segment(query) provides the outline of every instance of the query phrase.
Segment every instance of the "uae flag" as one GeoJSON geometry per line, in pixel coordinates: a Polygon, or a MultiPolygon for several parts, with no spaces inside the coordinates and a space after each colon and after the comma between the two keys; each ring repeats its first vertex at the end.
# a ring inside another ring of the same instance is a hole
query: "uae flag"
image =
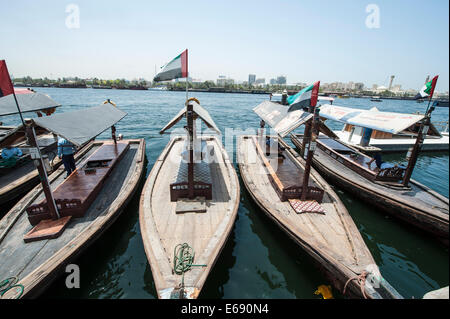
{"type": "Polygon", "coordinates": [[[9,75],[5,60],[0,60],[0,97],[6,96],[14,93],[14,89],[9,75]]]}
{"type": "Polygon", "coordinates": [[[187,49],[160,69],[161,70],[154,77],[153,81],[166,81],[178,78],[188,78],[188,51],[187,49]]]}
{"type": "Polygon", "coordinates": [[[318,98],[319,89],[320,81],[318,81],[313,84],[303,89],[296,94],[288,97],[287,100],[288,104],[290,105],[289,112],[303,108],[311,106],[316,106],[318,98]]]}
{"type": "Polygon", "coordinates": [[[439,76],[435,76],[432,80],[426,83],[420,91],[415,97],[414,99],[421,99],[425,98],[429,96],[432,97],[433,95],[436,84],[438,77],[439,76]]]}

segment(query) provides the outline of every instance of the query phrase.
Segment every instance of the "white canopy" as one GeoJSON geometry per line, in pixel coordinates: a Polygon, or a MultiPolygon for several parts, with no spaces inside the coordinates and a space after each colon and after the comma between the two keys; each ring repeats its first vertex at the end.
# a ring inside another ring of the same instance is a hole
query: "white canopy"
{"type": "Polygon", "coordinates": [[[376,110],[368,110],[351,108],[327,104],[320,107],[320,116],[329,119],[353,125],[390,133],[395,134],[404,130],[414,124],[423,119],[425,115],[408,114],[389,112],[383,112],[376,110]]]}
{"type": "Polygon", "coordinates": [[[275,130],[281,137],[284,137],[292,131],[313,117],[313,115],[300,109],[289,112],[289,105],[284,105],[268,101],[264,101],[252,110],[256,113],[256,114],[275,130]]]}

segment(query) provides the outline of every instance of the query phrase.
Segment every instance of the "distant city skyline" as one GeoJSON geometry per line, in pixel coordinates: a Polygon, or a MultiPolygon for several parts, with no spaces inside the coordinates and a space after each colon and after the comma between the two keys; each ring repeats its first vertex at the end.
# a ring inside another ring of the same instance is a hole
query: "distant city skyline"
{"type": "Polygon", "coordinates": [[[255,74],[255,79],[265,79],[265,83],[281,74],[287,76],[287,83],[306,83],[359,82],[370,88],[374,84],[389,86],[390,76],[396,74],[394,84],[401,84],[404,89],[420,89],[427,75],[440,75],[436,90],[442,92],[449,91],[449,64],[448,1],[430,0],[425,7],[422,2],[414,0],[377,1],[379,12],[379,25],[374,27],[367,24],[367,19],[372,13],[365,11],[369,2],[339,1],[286,1],[282,3],[270,1],[230,1],[223,3],[201,0],[193,2],[174,1],[170,4],[150,1],[136,1],[132,4],[102,0],[92,1],[22,1],[11,2],[0,11],[1,37],[0,59],[5,59],[11,74],[17,78],[22,76],[57,78],[76,76],[82,78],[129,79],[152,79],[156,70],[187,48],[189,49],[189,74],[192,78],[215,81],[222,73],[238,82],[248,81],[248,74],[255,74]],[[72,20],[74,12],[67,6],[72,3],[78,7],[79,27],[72,20]],[[196,17],[186,21],[185,17],[196,17]]]}

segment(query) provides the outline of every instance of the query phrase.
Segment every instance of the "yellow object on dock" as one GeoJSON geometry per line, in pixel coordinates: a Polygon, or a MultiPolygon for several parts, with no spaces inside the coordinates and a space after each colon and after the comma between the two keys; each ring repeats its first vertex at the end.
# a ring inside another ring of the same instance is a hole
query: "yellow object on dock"
{"type": "Polygon", "coordinates": [[[329,285],[320,285],[316,291],[313,293],[317,295],[322,295],[323,299],[334,299],[334,298],[331,291],[331,286],[329,285]]]}

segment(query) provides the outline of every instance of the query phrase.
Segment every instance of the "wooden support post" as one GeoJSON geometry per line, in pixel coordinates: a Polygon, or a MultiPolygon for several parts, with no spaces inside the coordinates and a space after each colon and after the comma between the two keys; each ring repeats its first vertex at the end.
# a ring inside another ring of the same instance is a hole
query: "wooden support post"
{"type": "MultiPolygon", "coordinates": [[[[312,121],[308,121],[305,125],[305,127],[302,142],[302,147],[300,150],[300,154],[302,157],[303,158],[304,157],[306,146],[307,148],[311,140],[312,121]]],[[[313,113],[315,108],[314,106],[309,106],[308,111],[309,113],[313,113]]]]}
{"type": "Polygon", "coordinates": [[[308,187],[311,168],[314,152],[316,145],[316,136],[318,136],[320,116],[319,118],[319,108],[312,107],[314,112],[314,116],[312,120],[308,122],[310,126],[309,134],[308,139],[309,140],[308,147],[308,151],[305,166],[303,178],[302,191],[301,200],[306,200],[307,198],[308,187]]]}
{"type": "Polygon", "coordinates": [[[36,152],[34,152],[32,157],[34,160],[35,165],[38,170],[39,175],[42,186],[46,200],[48,208],[53,219],[57,219],[60,218],[56,204],[49,183],[47,174],[40,150],[38,145],[36,136],[34,128],[31,121],[27,121],[26,126],[26,134],[30,142],[30,146],[36,149],[36,152]]]}
{"type": "Polygon", "coordinates": [[[429,129],[431,112],[428,112],[424,120],[420,125],[418,135],[416,141],[409,158],[407,167],[405,173],[403,177],[402,185],[406,187],[409,183],[412,174],[417,161],[418,156],[424,139],[424,135],[426,135],[429,129]]]}
{"type": "Polygon", "coordinates": [[[117,144],[116,133],[116,129],[114,125],[111,127],[112,138],[114,142],[114,144],[117,144]]]}
{"type": "Polygon", "coordinates": [[[193,112],[193,108],[192,104],[188,103],[187,106],[187,124],[189,143],[189,152],[188,175],[188,187],[189,199],[193,199],[194,197],[194,160],[193,141],[194,137],[193,135],[194,131],[193,124],[194,126],[193,112]]]}

